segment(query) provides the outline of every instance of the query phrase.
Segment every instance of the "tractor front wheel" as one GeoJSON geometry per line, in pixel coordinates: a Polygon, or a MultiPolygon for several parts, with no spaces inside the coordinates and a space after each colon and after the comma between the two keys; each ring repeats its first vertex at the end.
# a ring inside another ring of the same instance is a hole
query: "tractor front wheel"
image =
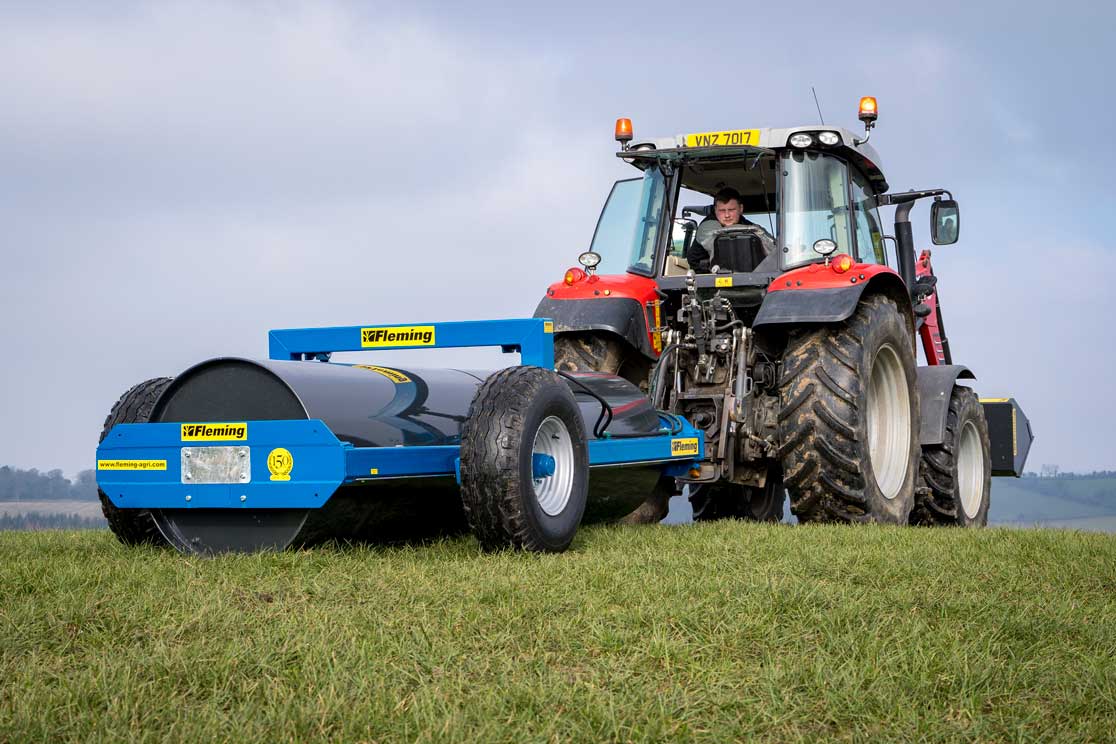
{"type": "Polygon", "coordinates": [[[906,525],[912,510],[919,458],[917,390],[915,386],[915,360],[908,326],[895,302],[881,294],[863,298],[855,313],[842,324],[792,332],[783,361],[780,384],[779,441],[785,483],[791,497],[792,510],[801,521],[882,522],[906,525]]]}
{"type": "Polygon", "coordinates": [[[690,501],[695,522],[729,519],[777,523],[782,521],[785,489],[781,478],[774,468],[763,487],[744,486],[732,483],[720,483],[691,486],[690,501]]]}
{"type": "Polygon", "coordinates": [[[927,487],[926,492],[918,497],[911,519],[912,524],[978,527],[986,525],[990,505],[991,473],[989,434],[982,407],[976,394],[969,388],[955,387],[951,395],[946,421],[945,437],[941,445],[923,447],[920,469],[923,481],[927,487]]]}

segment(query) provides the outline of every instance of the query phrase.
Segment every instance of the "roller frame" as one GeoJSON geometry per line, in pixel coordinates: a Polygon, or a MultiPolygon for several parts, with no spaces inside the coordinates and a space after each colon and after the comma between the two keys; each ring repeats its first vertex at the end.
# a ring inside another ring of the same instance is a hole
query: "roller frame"
{"type": "MultiPolygon", "coordinates": [[[[181,423],[117,424],[97,449],[97,483],[116,507],[152,509],[296,509],[319,508],[345,483],[400,478],[454,476],[460,483],[460,448],[456,445],[392,447],[356,447],[340,440],[321,419],[235,422],[248,426],[244,440],[183,441],[181,423]],[[183,480],[183,448],[197,446],[236,446],[249,448],[250,479],[242,483],[190,483],[183,480]],[[289,451],[294,464],[287,480],[275,480],[268,466],[269,453],[279,447],[289,451]],[[110,461],[145,461],[165,464],[163,469],[121,470],[101,468],[110,461]]],[[[500,346],[506,352],[519,352],[523,364],[553,369],[553,322],[544,318],[422,324],[434,327],[434,343],[393,346],[389,349],[500,346]]],[[[680,430],[671,434],[672,422],[662,418],[661,434],[647,437],[591,439],[588,444],[590,468],[660,462],[666,476],[683,476],[696,462],[698,457],[672,455],[672,444],[679,440],[697,440],[686,451],[704,452],[704,433],[683,419],[680,430]]],[[[361,343],[361,328],[405,328],[409,325],[272,330],[269,334],[269,354],[272,359],[293,360],[321,358],[337,351],[372,351],[361,343]]]]}

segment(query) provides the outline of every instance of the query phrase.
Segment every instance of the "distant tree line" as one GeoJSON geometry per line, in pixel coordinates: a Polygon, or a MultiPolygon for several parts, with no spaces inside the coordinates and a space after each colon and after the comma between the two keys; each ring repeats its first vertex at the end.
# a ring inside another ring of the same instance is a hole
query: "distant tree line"
{"type": "Polygon", "coordinates": [[[107,528],[107,523],[103,517],[84,517],[78,514],[29,512],[17,514],[0,513],[0,531],[8,530],[95,529],[107,528]]]}
{"type": "Polygon", "coordinates": [[[97,489],[94,470],[82,470],[73,481],[65,477],[60,469],[56,469],[43,473],[35,469],[23,470],[6,466],[0,466],[0,502],[25,501],[79,500],[88,501],[97,499],[97,489]]]}

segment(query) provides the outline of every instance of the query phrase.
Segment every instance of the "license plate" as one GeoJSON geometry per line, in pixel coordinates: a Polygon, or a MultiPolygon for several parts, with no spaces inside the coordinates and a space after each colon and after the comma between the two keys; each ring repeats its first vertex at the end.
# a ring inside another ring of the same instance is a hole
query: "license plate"
{"type": "Polygon", "coordinates": [[[181,447],[181,483],[186,484],[242,484],[250,482],[251,473],[250,448],[242,446],[214,446],[210,447],[181,447]]]}
{"type": "Polygon", "coordinates": [[[689,147],[759,145],[759,129],[749,129],[689,134],[685,136],[685,146],[689,147]]]}

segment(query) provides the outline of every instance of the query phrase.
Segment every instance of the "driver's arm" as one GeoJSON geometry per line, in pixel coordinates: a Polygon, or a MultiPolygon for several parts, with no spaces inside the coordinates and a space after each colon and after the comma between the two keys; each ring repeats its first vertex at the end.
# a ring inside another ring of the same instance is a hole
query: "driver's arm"
{"type": "Polygon", "coordinates": [[[690,268],[696,272],[708,273],[710,269],[709,265],[710,255],[703,245],[695,239],[686,250],[685,257],[690,268]]]}

